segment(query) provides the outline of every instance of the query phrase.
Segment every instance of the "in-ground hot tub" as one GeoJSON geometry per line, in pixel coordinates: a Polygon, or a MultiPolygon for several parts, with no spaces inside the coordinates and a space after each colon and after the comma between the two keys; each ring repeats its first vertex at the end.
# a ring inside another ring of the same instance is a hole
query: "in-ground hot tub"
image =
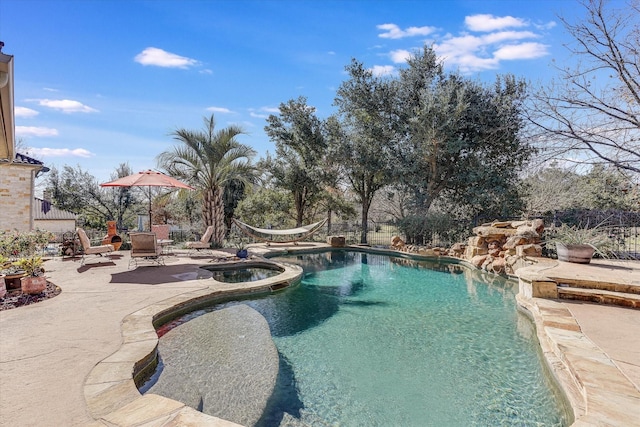
{"type": "Polygon", "coordinates": [[[252,282],[276,276],[282,273],[284,269],[276,264],[259,262],[260,263],[241,263],[214,265],[209,265],[202,267],[212,273],[212,279],[220,282],[231,283],[252,282]]]}

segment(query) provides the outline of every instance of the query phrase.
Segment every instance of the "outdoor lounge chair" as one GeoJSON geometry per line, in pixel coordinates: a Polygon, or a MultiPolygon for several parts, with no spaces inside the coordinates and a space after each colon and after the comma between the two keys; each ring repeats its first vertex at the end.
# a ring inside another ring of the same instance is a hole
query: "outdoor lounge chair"
{"type": "Polygon", "coordinates": [[[198,241],[186,242],[185,247],[191,250],[195,250],[199,251],[204,249],[207,250],[211,249],[210,240],[212,236],[214,227],[209,225],[206,230],[201,239],[198,241]]]}
{"type": "Polygon", "coordinates": [[[77,228],[76,231],[83,249],[83,252],[81,262],[82,267],[85,263],[86,260],[85,255],[94,255],[101,256],[106,253],[112,253],[115,249],[112,244],[107,244],[96,246],[91,246],[90,240],[87,236],[86,232],[81,228],[77,228]]]}
{"type": "Polygon", "coordinates": [[[158,244],[156,234],[151,232],[135,232],[130,233],[131,247],[131,253],[128,268],[130,268],[133,262],[137,268],[139,259],[148,260],[158,265],[164,265],[164,260],[162,254],[162,249],[158,244]]]}

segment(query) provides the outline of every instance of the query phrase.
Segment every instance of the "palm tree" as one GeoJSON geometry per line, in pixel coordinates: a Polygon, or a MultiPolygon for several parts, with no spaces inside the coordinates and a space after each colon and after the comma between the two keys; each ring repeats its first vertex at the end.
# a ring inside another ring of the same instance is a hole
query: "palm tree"
{"type": "Polygon", "coordinates": [[[213,113],[210,117],[204,117],[204,131],[194,131],[183,129],[179,129],[172,133],[174,139],[183,143],[175,146],[171,149],[160,154],[157,159],[159,167],[171,175],[188,183],[198,191],[198,195],[202,198],[202,216],[205,226],[214,225],[212,240],[215,245],[222,246],[225,234],[225,217],[223,196],[225,185],[232,180],[238,180],[249,183],[253,179],[255,169],[251,164],[251,160],[256,153],[252,148],[237,141],[236,137],[245,133],[242,128],[232,125],[215,132],[215,121],[213,113]]]}

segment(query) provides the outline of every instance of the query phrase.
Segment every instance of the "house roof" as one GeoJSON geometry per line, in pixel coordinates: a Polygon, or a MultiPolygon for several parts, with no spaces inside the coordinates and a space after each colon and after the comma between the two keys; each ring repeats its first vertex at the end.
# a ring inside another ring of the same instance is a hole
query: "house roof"
{"type": "Polygon", "coordinates": [[[11,161],[14,157],[15,144],[14,139],[14,106],[13,97],[14,93],[13,80],[13,56],[5,54],[1,52],[4,43],[0,42],[0,160],[11,161]]]}
{"type": "Polygon", "coordinates": [[[15,158],[13,163],[23,164],[36,165],[43,165],[43,162],[28,156],[20,153],[16,153],[15,158]]]}
{"type": "Polygon", "coordinates": [[[39,198],[34,198],[33,211],[33,216],[34,220],[77,220],[77,215],[73,213],[66,211],[60,209],[52,205],[51,203],[39,198]]]}

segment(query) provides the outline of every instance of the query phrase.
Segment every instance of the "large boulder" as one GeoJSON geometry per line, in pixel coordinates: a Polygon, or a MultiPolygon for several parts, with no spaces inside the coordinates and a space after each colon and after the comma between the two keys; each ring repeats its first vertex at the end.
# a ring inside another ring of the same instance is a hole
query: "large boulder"
{"type": "Polygon", "coordinates": [[[482,268],[481,267],[486,260],[488,256],[489,255],[477,255],[470,259],[471,264],[478,268],[482,268]]]}
{"type": "Polygon", "coordinates": [[[505,258],[499,257],[493,259],[493,261],[491,267],[494,273],[500,274],[505,273],[506,267],[506,262],[505,258]]]}
{"type": "Polygon", "coordinates": [[[520,257],[542,257],[542,247],[537,244],[528,244],[516,247],[516,255],[520,257]]]}
{"type": "Polygon", "coordinates": [[[391,247],[394,248],[399,249],[405,246],[405,242],[398,236],[393,236],[391,240],[391,247]]]}

